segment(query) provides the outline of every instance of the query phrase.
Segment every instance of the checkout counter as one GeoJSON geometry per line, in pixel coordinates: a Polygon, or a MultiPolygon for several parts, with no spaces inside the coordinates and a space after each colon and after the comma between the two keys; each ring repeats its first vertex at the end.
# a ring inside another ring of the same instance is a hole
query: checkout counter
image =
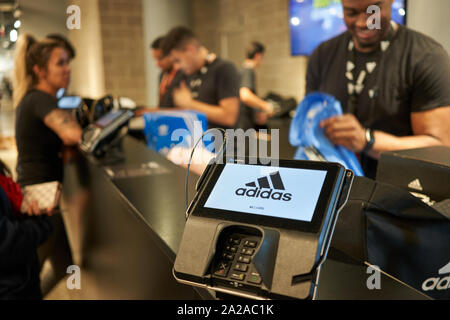
{"type": "MultiPolygon", "coordinates": [[[[117,162],[106,162],[98,159],[91,155],[80,153],[65,165],[63,193],[64,197],[64,220],[76,263],[82,269],[82,299],[216,299],[215,293],[211,290],[178,283],[173,276],[173,268],[182,238],[186,222],[185,215],[185,186],[186,170],[172,163],[157,153],[147,148],[145,143],[127,135],[122,141],[121,146],[124,158],[117,162]]],[[[392,278],[381,273],[381,289],[368,289],[367,282],[371,274],[367,273],[367,266],[349,259],[334,259],[334,254],[329,254],[321,269],[316,298],[321,299],[428,299],[424,295],[392,278]]],[[[200,178],[192,175],[189,183],[190,199],[194,197],[196,180],[200,178]]]]}

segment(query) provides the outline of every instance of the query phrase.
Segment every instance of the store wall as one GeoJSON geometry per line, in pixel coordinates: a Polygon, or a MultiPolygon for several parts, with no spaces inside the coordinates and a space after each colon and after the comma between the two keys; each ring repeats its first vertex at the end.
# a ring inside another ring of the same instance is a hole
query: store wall
{"type": "MultiPolygon", "coordinates": [[[[20,9],[22,14],[19,19],[21,24],[18,30],[19,34],[29,33],[38,39],[44,37],[50,33],[59,33],[65,36],[69,33],[65,25],[66,22],[65,13],[68,1],[62,0],[57,1],[53,0],[20,0],[20,9]]],[[[12,81],[13,58],[14,52],[14,47],[12,46],[6,50],[2,46],[0,49],[0,82],[6,77],[12,81]]],[[[8,108],[12,107],[12,102],[9,95],[0,94],[0,105],[4,108],[8,108]]],[[[9,38],[9,33],[2,41],[9,38]]],[[[2,16],[0,14],[0,20],[3,24],[2,16]]],[[[0,91],[4,87],[0,84],[0,91]]]]}
{"type": "Polygon", "coordinates": [[[76,58],[72,61],[71,70],[72,70],[70,92],[85,97],[89,97],[95,99],[99,98],[104,95],[106,91],[105,84],[105,79],[103,57],[103,48],[101,39],[101,26],[99,9],[98,4],[98,0],[72,0],[67,4],[74,4],[79,6],[81,11],[81,28],[70,30],[68,34],[70,40],[73,44],[76,50],[76,58]]]}
{"type": "Polygon", "coordinates": [[[443,45],[450,54],[450,28],[448,25],[448,16],[450,12],[450,0],[412,0],[408,2],[408,12],[407,23],[409,27],[430,36],[443,45]]]}
{"type": "Polygon", "coordinates": [[[290,53],[290,39],[288,9],[288,0],[283,0],[191,0],[191,7],[193,18],[193,29],[207,48],[234,62],[239,68],[245,56],[245,46],[252,41],[259,41],[265,44],[266,48],[265,60],[263,66],[257,71],[258,93],[262,96],[271,91],[287,96],[293,96],[299,100],[304,96],[306,67],[307,63],[307,57],[292,57],[290,53]]]}
{"type": "Polygon", "coordinates": [[[66,16],[67,0],[20,0],[20,8],[22,12],[22,19],[21,17],[22,24],[20,30],[21,33],[28,32],[39,38],[46,36],[47,34],[56,32],[67,36],[68,30],[66,27],[66,16]]]}
{"type": "Polygon", "coordinates": [[[85,97],[98,98],[110,93],[114,96],[125,96],[131,98],[138,104],[145,104],[147,100],[146,79],[145,60],[143,48],[143,25],[142,0],[71,0],[69,3],[79,5],[81,12],[81,29],[69,30],[69,37],[77,50],[77,56],[72,65],[72,76],[73,80],[72,91],[85,97]]]}
{"type": "Polygon", "coordinates": [[[147,106],[156,106],[158,103],[159,77],[160,71],[150,53],[150,44],[158,37],[167,33],[172,28],[179,25],[191,26],[190,0],[142,0],[142,4],[144,19],[144,36],[143,49],[145,57],[145,61],[148,99],[147,106]]]}
{"type": "Polygon", "coordinates": [[[147,100],[146,80],[145,63],[145,54],[143,50],[143,8],[141,0],[99,0],[99,7],[103,54],[105,85],[106,92],[118,96],[126,96],[132,99],[139,104],[145,104],[147,100]]]}

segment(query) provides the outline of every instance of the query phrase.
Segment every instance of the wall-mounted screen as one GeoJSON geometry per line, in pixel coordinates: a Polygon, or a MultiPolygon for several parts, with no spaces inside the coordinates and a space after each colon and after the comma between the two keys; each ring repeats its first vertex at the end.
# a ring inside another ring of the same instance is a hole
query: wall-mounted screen
{"type": "MultiPolygon", "coordinates": [[[[340,34],[346,30],[343,18],[343,10],[341,0],[290,0],[289,11],[289,19],[291,38],[291,55],[310,55],[319,44],[340,34]]],[[[400,24],[405,24],[406,20],[406,0],[395,0],[392,6],[392,20],[400,24]]]]}

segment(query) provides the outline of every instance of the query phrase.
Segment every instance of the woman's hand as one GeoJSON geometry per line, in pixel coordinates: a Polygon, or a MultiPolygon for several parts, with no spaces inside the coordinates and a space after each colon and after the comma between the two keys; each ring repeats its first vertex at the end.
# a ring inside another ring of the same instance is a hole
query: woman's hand
{"type": "Polygon", "coordinates": [[[51,216],[54,212],[54,208],[52,207],[45,210],[43,210],[39,209],[39,207],[37,201],[33,200],[28,207],[27,209],[26,207],[26,214],[28,214],[28,216],[36,216],[47,215],[51,216]]]}

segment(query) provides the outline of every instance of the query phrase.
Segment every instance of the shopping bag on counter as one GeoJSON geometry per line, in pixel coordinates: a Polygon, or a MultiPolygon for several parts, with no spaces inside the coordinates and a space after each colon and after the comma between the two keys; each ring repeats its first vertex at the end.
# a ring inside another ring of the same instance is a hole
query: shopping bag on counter
{"type": "Polygon", "coordinates": [[[356,177],[347,203],[341,212],[337,222],[332,243],[332,248],[344,253],[356,260],[378,266],[383,271],[389,274],[426,295],[436,299],[450,299],[450,204],[447,200],[430,206],[403,189],[395,186],[360,177],[356,177]]]}
{"type": "Polygon", "coordinates": [[[192,111],[163,111],[161,112],[148,113],[143,116],[145,122],[144,133],[148,147],[166,156],[172,148],[177,147],[191,148],[203,134],[207,130],[208,126],[206,115],[192,111]]]}
{"type": "Polygon", "coordinates": [[[338,162],[347,168],[352,170],[356,176],[362,176],[364,175],[360,164],[355,154],[351,151],[342,146],[336,146],[332,144],[326,136],[323,128],[320,127],[320,122],[331,117],[342,115],[342,108],[340,102],[330,95],[318,92],[314,92],[307,95],[297,107],[296,114],[291,123],[289,135],[289,141],[292,146],[298,147],[293,159],[300,160],[338,162]]]}

